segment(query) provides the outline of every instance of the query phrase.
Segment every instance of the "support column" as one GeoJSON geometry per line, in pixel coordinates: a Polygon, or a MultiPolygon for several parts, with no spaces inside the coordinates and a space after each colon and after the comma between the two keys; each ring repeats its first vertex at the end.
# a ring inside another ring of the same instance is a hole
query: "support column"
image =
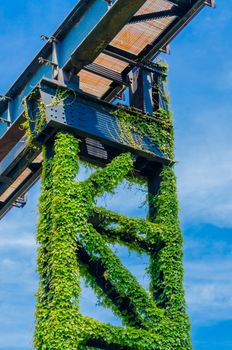
{"type": "MultiPolygon", "coordinates": [[[[171,329],[164,327],[160,330],[163,335],[171,340],[172,349],[182,349],[191,350],[190,335],[190,325],[188,317],[186,313],[186,307],[183,283],[184,274],[183,263],[183,241],[178,214],[178,202],[176,184],[176,179],[172,163],[168,166],[164,166],[159,172],[152,173],[148,181],[149,215],[150,221],[162,228],[160,232],[160,245],[151,255],[149,268],[151,280],[150,288],[157,305],[165,310],[165,314],[170,320],[172,324],[171,329]]],[[[158,96],[161,101],[159,108],[155,113],[160,120],[160,132],[163,136],[163,140],[166,151],[170,159],[173,159],[174,149],[174,141],[172,119],[171,114],[169,109],[168,98],[164,88],[165,81],[161,81],[156,88],[158,91],[152,96],[158,96]],[[162,106],[166,106],[165,110],[162,106]]]]}
{"type": "MultiPolygon", "coordinates": [[[[59,132],[53,144],[44,146],[44,159],[42,179],[42,189],[39,206],[40,217],[37,238],[39,245],[38,270],[40,277],[36,315],[37,319],[34,342],[36,350],[70,350],[94,348],[98,349],[127,350],[191,350],[189,331],[189,321],[186,314],[183,284],[182,237],[178,216],[178,203],[176,191],[176,181],[173,169],[173,131],[170,110],[160,107],[152,117],[137,114],[135,119],[130,113],[127,122],[128,128],[122,128],[125,135],[130,135],[132,129],[141,128],[144,134],[151,135],[153,141],[170,160],[170,164],[166,166],[150,163],[146,173],[147,179],[139,178],[140,181],[148,182],[149,215],[147,220],[126,217],[102,208],[95,207],[97,197],[101,196],[106,192],[110,192],[128,176],[131,181],[138,181],[133,176],[136,159],[131,153],[123,151],[103,168],[96,171],[87,179],[81,182],[76,181],[78,166],[79,140],[71,134],[59,132]],[[79,312],[80,274],[86,279],[105,307],[110,307],[117,316],[121,317],[126,327],[117,327],[86,317],[79,312]],[[111,249],[112,242],[125,244],[131,249],[141,253],[145,252],[150,258],[150,293],[144,289],[111,249]]],[[[162,92],[164,86],[156,86],[162,101],[168,105],[168,98],[162,92]]],[[[136,150],[136,145],[132,145],[132,152],[136,150]]]]}
{"type": "Polygon", "coordinates": [[[76,236],[75,227],[76,209],[73,205],[73,192],[70,186],[70,182],[76,177],[78,170],[78,140],[71,135],[60,133],[56,139],[54,146],[54,156],[51,155],[53,148],[44,146],[44,156],[41,195],[39,201],[39,207],[40,217],[38,227],[37,240],[39,244],[38,259],[38,270],[40,277],[40,281],[39,290],[37,294],[37,305],[36,314],[37,320],[34,341],[36,349],[56,350],[75,349],[77,345],[76,332],[78,317],[78,300],[80,292],[79,269],[76,257],[76,236]]]}

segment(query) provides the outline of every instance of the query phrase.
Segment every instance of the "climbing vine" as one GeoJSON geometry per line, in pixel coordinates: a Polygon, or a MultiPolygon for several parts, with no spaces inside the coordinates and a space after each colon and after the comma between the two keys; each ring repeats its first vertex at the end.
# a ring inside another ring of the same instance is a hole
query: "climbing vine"
{"type": "Polygon", "coordinates": [[[113,113],[117,118],[117,123],[119,131],[119,138],[120,142],[124,144],[128,144],[134,148],[142,150],[145,146],[144,142],[144,137],[149,138],[154,144],[158,146],[163,155],[171,159],[173,158],[173,133],[172,120],[170,111],[165,110],[160,108],[159,110],[155,112],[153,116],[148,115],[144,115],[136,110],[131,110],[120,108],[113,113]]]}
{"type": "Polygon", "coordinates": [[[117,136],[122,144],[126,144],[136,149],[143,150],[149,152],[151,152],[147,149],[145,139],[149,139],[151,143],[156,145],[165,157],[169,158],[170,160],[174,158],[174,147],[173,126],[172,115],[169,107],[169,98],[166,91],[167,77],[166,79],[167,65],[163,63],[155,64],[150,64],[154,70],[158,68],[161,72],[157,80],[153,84],[153,99],[160,99],[159,103],[159,107],[153,114],[153,116],[147,114],[143,114],[138,110],[134,108],[126,108],[122,106],[112,113],[116,117],[117,123],[117,130],[118,128],[117,136]]]}
{"type": "Polygon", "coordinates": [[[46,106],[42,100],[40,98],[38,101],[38,111],[37,111],[35,119],[31,119],[30,116],[28,108],[28,101],[29,101],[31,97],[28,98],[23,100],[24,110],[24,121],[21,126],[21,127],[24,131],[26,136],[26,144],[30,147],[35,149],[39,148],[35,141],[35,137],[41,132],[46,124],[46,106]]]}
{"type": "MultiPolygon", "coordinates": [[[[172,165],[164,166],[160,174],[162,180],[158,192],[148,195],[150,214],[146,219],[130,218],[96,206],[96,200],[106,192],[112,192],[128,174],[133,173],[134,159],[131,153],[122,153],[102,169],[96,170],[86,181],[76,182],[79,165],[79,155],[80,141],[72,134],[59,132],[56,136],[54,145],[44,146],[43,153],[44,157],[41,194],[39,202],[40,219],[38,225],[37,240],[39,244],[38,253],[38,270],[40,277],[39,289],[37,294],[36,325],[34,340],[35,348],[39,350],[111,349],[116,350],[191,350],[189,331],[189,321],[186,314],[183,281],[182,246],[183,240],[179,226],[176,181],[172,165]],[[112,308],[113,312],[123,320],[124,327],[117,327],[94,320],[81,314],[79,309],[80,283],[81,275],[86,279],[86,283],[92,287],[103,306],[112,308]],[[118,243],[138,252],[144,252],[150,256],[148,271],[150,278],[150,290],[146,291],[126,268],[110,248],[110,243],[118,243]]],[[[153,116],[143,115],[137,111],[119,108],[114,114],[119,120],[121,142],[129,144],[134,148],[143,147],[143,137],[149,137],[169,159],[173,161],[174,145],[172,118],[169,109],[160,108],[153,116]]],[[[55,97],[53,103],[59,103],[66,95],[55,97]]],[[[40,106],[42,114],[47,106],[40,106]]]]}
{"type": "MultiPolygon", "coordinates": [[[[39,148],[35,140],[36,136],[41,132],[46,125],[47,122],[46,117],[46,108],[50,107],[51,108],[57,106],[61,103],[70,98],[70,90],[61,88],[56,89],[56,92],[51,102],[46,105],[39,95],[37,87],[28,97],[23,99],[24,113],[24,121],[21,125],[21,127],[25,132],[26,140],[26,144],[30,147],[35,149],[39,148]],[[32,119],[29,112],[28,106],[31,99],[36,99],[37,110],[35,113],[35,117],[32,119]]],[[[72,91],[73,99],[74,100],[76,92],[72,91]]],[[[72,103],[73,101],[69,102],[72,103]]]]}

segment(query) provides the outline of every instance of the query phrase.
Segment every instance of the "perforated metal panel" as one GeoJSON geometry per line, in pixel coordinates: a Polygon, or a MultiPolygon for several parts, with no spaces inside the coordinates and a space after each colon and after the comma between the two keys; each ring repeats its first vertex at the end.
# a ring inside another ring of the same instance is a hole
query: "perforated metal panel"
{"type": "MultiPolygon", "coordinates": [[[[69,95],[57,105],[53,106],[52,102],[56,93],[57,88],[53,83],[45,82],[45,81],[41,83],[41,96],[46,105],[46,115],[48,124],[58,128],[67,127],[72,128],[72,131],[82,136],[86,136],[106,143],[113,144],[117,147],[125,147],[131,149],[132,152],[149,152],[149,156],[152,156],[160,158],[165,158],[153,141],[147,136],[141,136],[141,134],[132,128],[130,138],[124,135],[123,127],[113,113],[115,111],[115,107],[93,98],[83,95],[71,91],[69,95]]],[[[32,115],[35,112],[31,111],[32,115]]],[[[33,115],[30,116],[33,120],[33,115]]]]}

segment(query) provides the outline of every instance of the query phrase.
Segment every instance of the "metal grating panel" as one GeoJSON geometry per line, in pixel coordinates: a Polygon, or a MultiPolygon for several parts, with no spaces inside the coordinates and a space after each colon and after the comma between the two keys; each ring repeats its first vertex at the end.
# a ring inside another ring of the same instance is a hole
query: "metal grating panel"
{"type": "MultiPolygon", "coordinates": [[[[171,17],[167,17],[134,24],[127,24],[110,43],[111,46],[130,53],[137,56],[145,49],[147,45],[151,45],[154,40],[159,37],[162,32],[177,18],[173,16],[171,17]]],[[[98,97],[102,97],[108,90],[111,85],[113,80],[106,79],[98,76],[95,74],[83,70],[79,73],[80,81],[80,87],[83,91],[98,97]]],[[[122,73],[129,65],[126,63],[115,58],[108,56],[105,54],[101,53],[95,60],[94,62],[115,72],[122,73]]],[[[167,10],[169,10],[175,5],[170,2],[163,0],[147,0],[145,4],[140,9],[136,14],[137,15],[145,14],[167,10]]]]}
{"type": "Polygon", "coordinates": [[[120,73],[128,66],[128,64],[118,59],[111,57],[107,56],[107,55],[103,53],[98,56],[98,57],[94,62],[105,67],[113,70],[120,73]]]}
{"type": "MultiPolygon", "coordinates": [[[[154,20],[150,21],[133,24],[129,24],[123,28],[111,43],[111,45],[134,54],[138,55],[147,45],[152,43],[161,33],[176,17],[173,16],[154,20]]],[[[146,14],[171,9],[173,5],[172,4],[162,0],[148,0],[143,6],[137,13],[136,15],[146,14]]]]}
{"type": "Polygon", "coordinates": [[[99,76],[93,73],[82,70],[79,74],[80,80],[80,89],[85,92],[95,96],[97,97],[101,97],[108,89],[112,81],[108,79],[99,76]]]}
{"type": "Polygon", "coordinates": [[[106,160],[108,159],[108,155],[107,152],[104,147],[101,143],[101,142],[94,139],[88,138],[87,137],[85,141],[86,143],[87,151],[90,156],[92,156],[106,160]]]}

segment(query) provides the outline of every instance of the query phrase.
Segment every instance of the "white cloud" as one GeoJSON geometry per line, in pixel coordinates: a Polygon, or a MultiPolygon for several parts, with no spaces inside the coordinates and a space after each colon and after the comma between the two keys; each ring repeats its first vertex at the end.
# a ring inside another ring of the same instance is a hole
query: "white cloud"
{"type": "Polygon", "coordinates": [[[34,248],[35,246],[35,238],[32,236],[25,235],[23,236],[12,239],[11,237],[4,237],[0,239],[0,249],[7,249],[16,248],[20,249],[23,248],[34,248]]]}
{"type": "Polygon", "coordinates": [[[193,323],[198,324],[214,323],[224,320],[232,320],[232,297],[231,293],[232,287],[232,256],[229,256],[224,259],[212,260],[212,259],[201,261],[190,261],[185,264],[186,288],[186,295],[189,312],[193,323]]]}
{"type": "Polygon", "coordinates": [[[16,251],[14,257],[9,256],[0,260],[0,282],[1,286],[0,295],[0,307],[1,311],[0,316],[0,349],[4,350],[17,349],[28,349],[32,348],[32,336],[34,328],[34,320],[35,300],[34,295],[37,288],[37,280],[35,274],[35,259],[27,257],[17,257],[16,251]]]}
{"type": "Polygon", "coordinates": [[[230,106],[223,106],[215,110],[210,110],[206,113],[204,110],[199,111],[199,115],[191,112],[186,124],[177,133],[177,157],[181,161],[176,167],[180,204],[183,209],[183,220],[186,222],[190,221],[205,222],[220,226],[232,226],[232,218],[231,214],[232,210],[232,173],[232,140],[231,136],[232,124],[232,110],[230,106]]]}

